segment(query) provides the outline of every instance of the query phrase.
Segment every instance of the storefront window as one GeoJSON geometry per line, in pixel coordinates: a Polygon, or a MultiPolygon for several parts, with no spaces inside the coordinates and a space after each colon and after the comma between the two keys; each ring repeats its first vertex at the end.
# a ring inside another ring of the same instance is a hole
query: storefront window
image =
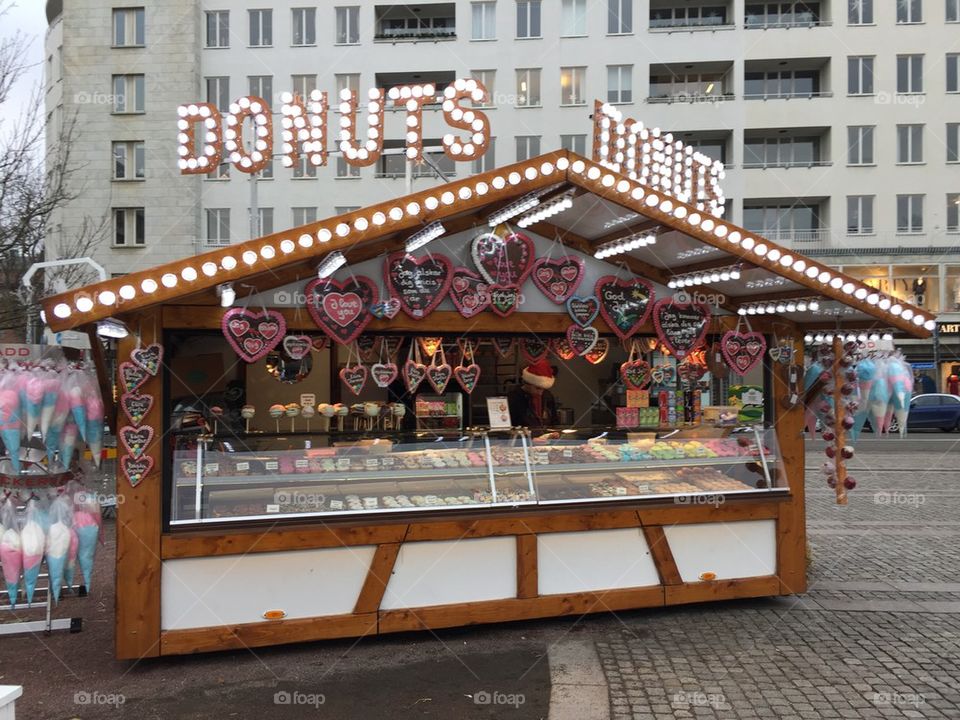
{"type": "Polygon", "coordinates": [[[946,267],[945,280],[945,302],[944,311],[960,312],[960,266],[955,265],[946,267]]]}
{"type": "Polygon", "coordinates": [[[940,310],[940,297],[939,270],[938,266],[893,266],[891,271],[892,283],[890,293],[896,297],[936,313],[940,310]]]}

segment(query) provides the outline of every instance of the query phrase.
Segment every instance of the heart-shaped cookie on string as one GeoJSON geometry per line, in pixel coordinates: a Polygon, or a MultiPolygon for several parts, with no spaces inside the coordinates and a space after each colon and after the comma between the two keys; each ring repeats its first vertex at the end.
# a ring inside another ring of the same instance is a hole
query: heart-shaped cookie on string
{"type": "Polygon", "coordinates": [[[489,282],[478,274],[466,268],[456,267],[453,271],[450,287],[448,294],[454,306],[463,317],[469,318],[481,312],[490,306],[489,282]]]}
{"type": "Polygon", "coordinates": [[[480,366],[473,361],[473,356],[472,351],[468,353],[464,353],[460,364],[453,371],[454,376],[461,388],[468,394],[472,394],[478,383],[481,372],[480,366]],[[465,358],[470,357],[471,362],[467,364],[465,358]]]}
{"type": "Polygon", "coordinates": [[[143,347],[139,347],[132,350],[130,356],[130,361],[147,372],[150,376],[156,376],[162,363],[163,349],[161,345],[154,343],[143,347]]]}
{"type": "Polygon", "coordinates": [[[608,274],[596,280],[594,293],[598,300],[600,314],[615,333],[624,341],[640,329],[649,317],[654,300],[654,291],[650,283],[639,278],[619,278],[608,274]]]}
{"type": "Polygon", "coordinates": [[[535,286],[552,302],[559,305],[564,304],[578,288],[584,276],[584,263],[581,258],[574,256],[563,256],[555,259],[549,258],[540,258],[535,261],[531,273],[531,277],[535,286]]]}
{"type": "Polygon", "coordinates": [[[147,394],[129,393],[123,393],[120,398],[120,405],[125,414],[133,427],[139,427],[153,406],[154,400],[153,396],[147,394]]]}
{"type": "Polygon", "coordinates": [[[573,321],[583,327],[591,325],[598,315],[600,306],[599,301],[595,296],[588,296],[584,297],[576,296],[572,296],[566,302],[567,311],[573,321]]]}
{"type": "Polygon", "coordinates": [[[399,375],[399,369],[395,362],[377,362],[372,365],[370,369],[370,373],[373,380],[376,385],[381,388],[386,388],[396,380],[399,375]]]}
{"type": "Polygon", "coordinates": [[[501,317],[506,317],[513,313],[519,306],[522,296],[519,287],[515,285],[507,285],[491,284],[488,289],[490,298],[489,308],[496,314],[501,317]]]}
{"type": "Polygon", "coordinates": [[[657,334],[663,344],[672,354],[681,359],[688,353],[696,349],[705,339],[711,315],[710,307],[701,303],[679,303],[669,299],[664,299],[656,303],[653,314],[657,334]]]}
{"type": "Polygon", "coordinates": [[[565,335],[560,337],[552,338],[550,341],[550,345],[551,349],[561,360],[568,361],[574,358],[577,354],[571,346],[565,335]]]}
{"type": "Polygon", "coordinates": [[[676,378],[676,371],[672,365],[659,365],[653,367],[650,372],[650,376],[653,384],[660,385],[671,386],[674,382],[676,378]]]}
{"type": "Polygon", "coordinates": [[[583,356],[590,364],[597,365],[601,363],[608,355],[610,344],[608,339],[604,338],[599,338],[591,349],[586,353],[583,356]]]}
{"type": "Polygon", "coordinates": [[[392,297],[370,305],[370,312],[375,318],[382,319],[393,319],[399,312],[401,308],[399,298],[392,297]]]}
{"type": "Polygon", "coordinates": [[[146,370],[139,366],[129,361],[125,361],[119,364],[118,371],[122,388],[125,393],[134,393],[145,383],[149,376],[146,370]]]}
{"type": "Polygon", "coordinates": [[[728,365],[733,372],[741,376],[745,375],[761,361],[766,350],[767,344],[764,335],[758,332],[741,332],[736,330],[726,331],[721,340],[721,350],[728,365]]]}
{"type": "Polygon", "coordinates": [[[303,335],[292,335],[288,334],[283,338],[282,346],[285,353],[291,358],[295,360],[300,360],[308,355],[313,345],[312,340],[309,336],[303,335]]]}
{"type": "Polygon", "coordinates": [[[620,367],[620,375],[625,384],[628,389],[639,390],[646,388],[651,383],[651,367],[648,361],[641,359],[634,359],[622,363],[620,367]]]}
{"type": "Polygon", "coordinates": [[[439,336],[419,336],[417,339],[418,344],[424,355],[429,358],[433,358],[437,351],[442,345],[443,338],[439,336]]]}
{"type": "Polygon", "coordinates": [[[221,322],[222,331],[228,342],[240,358],[248,363],[256,362],[280,344],[286,332],[286,320],[280,312],[273,310],[254,311],[246,308],[231,308],[224,313],[221,322]]]}
{"type": "Polygon", "coordinates": [[[392,295],[399,299],[401,309],[411,318],[422,319],[430,314],[448,293],[453,275],[453,265],[446,256],[439,254],[429,254],[418,258],[401,251],[387,256],[384,267],[384,276],[386,284],[392,295]]]}
{"type": "Polygon", "coordinates": [[[353,366],[346,365],[339,371],[339,375],[342,381],[353,394],[359,396],[369,377],[367,367],[359,363],[353,366]]]}
{"type": "Polygon", "coordinates": [[[597,343],[599,339],[599,333],[595,327],[582,327],[576,323],[569,325],[566,331],[566,339],[570,347],[577,356],[585,356],[597,343]]]}
{"type": "Polygon", "coordinates": [[[137,458],[125,455],[120,458],[120,466],[123,474],[132,487],[137,487],[150,472],[154,466],[155,462],[152,456],[147,455],[137,458]]]}
{"type": "Polygon", "coordinates": [[[515,337],[500,336],[491,337],[491,342],[497,355],[502,358],[506,358],[514,352],[516,341],[515,337]]]}
{"type": "Polygon", "coordinates": [[[377,302],[379,295],[379,290],[370,278],[363,276],[352,276],[342,281],[331,278],[315,279],[308,283],[305,290],[308,311],[317,326],[336,342],[347,345],[353,342],[363,331],[372,319],[369,308],[377,302]]]}
{"type": "Polygon", "coordinates": [[[122,445],[130,456],[136,459],[144,455],[147,449],[154,438],[155,432],[152,426],[147,425],[140,427],[124,426],[117,432],[122,445]]]}
{"type": "Polygon", "coordinates": [[[427,377],[427,367],[422,361],[419,343],[415,340],[411,340],[408,352],[408,357],[403,366],[402,375],[408,393],[413,394],[427,377]]]}
{"type": "Polygon", "coordinates": [[[547,341],[536,336],[528,336],[522,338],[520,342],[521,353],[530,363],[534,363],[544,358],[549,350],[549,346],[547,341]]]}
{"type": "Polygon", "coordinates": [[[502,237],[494,233],[486,232],[475,237],[471,246],[471,254],[478,271],[490,284],[521,286],[532,268],[535,256],[535,250],[532,240],[522,233],[514,232],[502,237]]]}
{"type": "Polygon", "coordinates": [[[441,345],[438,351],[433,357],[431,364],[427,368],[427,379],[437,394],[444,394],[446,387],[453,375],[453,371],[450,365],[446,362],[444,352],[441,345]]]}

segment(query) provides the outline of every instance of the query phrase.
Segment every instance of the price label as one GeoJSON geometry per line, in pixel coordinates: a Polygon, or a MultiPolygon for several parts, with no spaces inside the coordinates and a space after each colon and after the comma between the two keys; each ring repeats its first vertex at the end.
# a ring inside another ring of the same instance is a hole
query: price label
{"type": "Polygon", "coordinates": [[[339,500],[330,500],[330,506],[331,510],[342,510],[344,506],[343,501],[339,500]]]}
{"type": "Polygon", "coordinates": [[[235,467],[237,471],[249,471],[250,467],[250,462],[238,462],[235,467]]]}
{"type": "Polygon", "coordinates": [[[614,488],[614,494],[620,496],[628,495],[627,494],[627,488],[620,486],[614,488]]]}
{"type": "Polygon", "coordinates": [[[385,467],[392,467],[394,464],[394,458],[390,457],[384,457],[382,460],[382,465],[385,467]]]}
{"type": "Polygon", "coordinates": [[[316,395],[313,393],[304,393],[300,395],[300,405],[303,407],[312,406],[316,406],[316,395]]]}
{"type": "Polygon", "coordinates": [[[205,472],[212,474],[219,472],[219,463],[209,463],[205,465],[205,472]]]}
{"type": "Polygon", "coordinates": [[[549,464],[549,457],[547,453],[534,453],[534,462],[537,464],[549,464]]]}
{"type": "Polygon", "coordinates": [[[349,458],[339,458],[336,462],[337,468],[341,470],[348,470],[350,467],[350,462],[349,458]]]}
{"type": "Polygon", "coordinates": [[[562,452],[563,457],[566,458],[572,458],[574,453],[572,449],[564,449],[562,452]]]}
{"type": "Polygon", "coordinates": [[[265,461],[264,466],[265,466],[265,470],[270,471],[277,471],[279,468],[279,461],[265,461]]]}
{"type": "Polygon", "coordinates": [[[267,504],[265,508],[265,513],[280,513],[280,508],[279,504],[267,504]]]}
{"type": "Polygon", "coordinates": [[[296,459],[295,462],[295,468],[309,468],[309,461],[306,459],[296,459]]]}
{"type": "Polygon", "coordinates": [[[637,488],[640,494],[651,494],[651,486],[646,483],[643,484],[637,484],[637,488]]]}
{"type": "Polygon", "coordinates": [[[379,465],[377,458],[369,458],[365,460],[365,465],[367,468],[376,469],[379,465]]]}

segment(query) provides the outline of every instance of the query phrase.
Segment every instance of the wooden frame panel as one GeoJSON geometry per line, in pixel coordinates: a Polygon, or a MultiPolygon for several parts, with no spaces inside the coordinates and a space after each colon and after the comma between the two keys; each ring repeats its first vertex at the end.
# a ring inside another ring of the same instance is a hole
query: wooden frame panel
{"type": "Polygon", "coordinates": [[[671,549],[662,526],[644,526],[642,530],[660,579],[662,585],[678,585],[682,583],[681,576],[671,549]]]}
{"type": "Polygon", "coordinates": [[[517,562],[517,597],[523,599],[537,597],[539,593],[538,584],[538,549],[537,536],[532,534],[516,536],[517,562]]]}
{"type": "Polygon", "coordinates": [[[667,586],[665,590],[665,605],[674,605],[723,600],[773,596],[780,594],[781,583],[779,577],[775,575],[761,577],[685,583],[679,585],[667,586]]]}
{"type": "Polygon", "coordinates": [[[354,614],[360,614],[379,610],[385,591],[397,559],[401,543],[390,543],[378,546],[375,552],[365,581],[362,587],[354,609],[354,614]]]}

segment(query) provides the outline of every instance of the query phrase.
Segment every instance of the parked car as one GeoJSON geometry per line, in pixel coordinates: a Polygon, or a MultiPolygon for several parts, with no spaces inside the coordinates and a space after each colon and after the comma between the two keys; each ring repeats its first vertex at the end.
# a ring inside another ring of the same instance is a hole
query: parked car
{"type": "MultiPolygon", "coordinates": [[[[911,400],[907,430],[934,429],[939,429],[945,432],[960,431],[960,396],[944,393],[929,393],[916,395],[911,400]]],[[[899,433],[899,427],[897,419],[893,416],[888,432],[893,433],[899,433]]],[[[865,431],[872,432],[871,422],[868,418],[864,426],[865,431]]]]}

